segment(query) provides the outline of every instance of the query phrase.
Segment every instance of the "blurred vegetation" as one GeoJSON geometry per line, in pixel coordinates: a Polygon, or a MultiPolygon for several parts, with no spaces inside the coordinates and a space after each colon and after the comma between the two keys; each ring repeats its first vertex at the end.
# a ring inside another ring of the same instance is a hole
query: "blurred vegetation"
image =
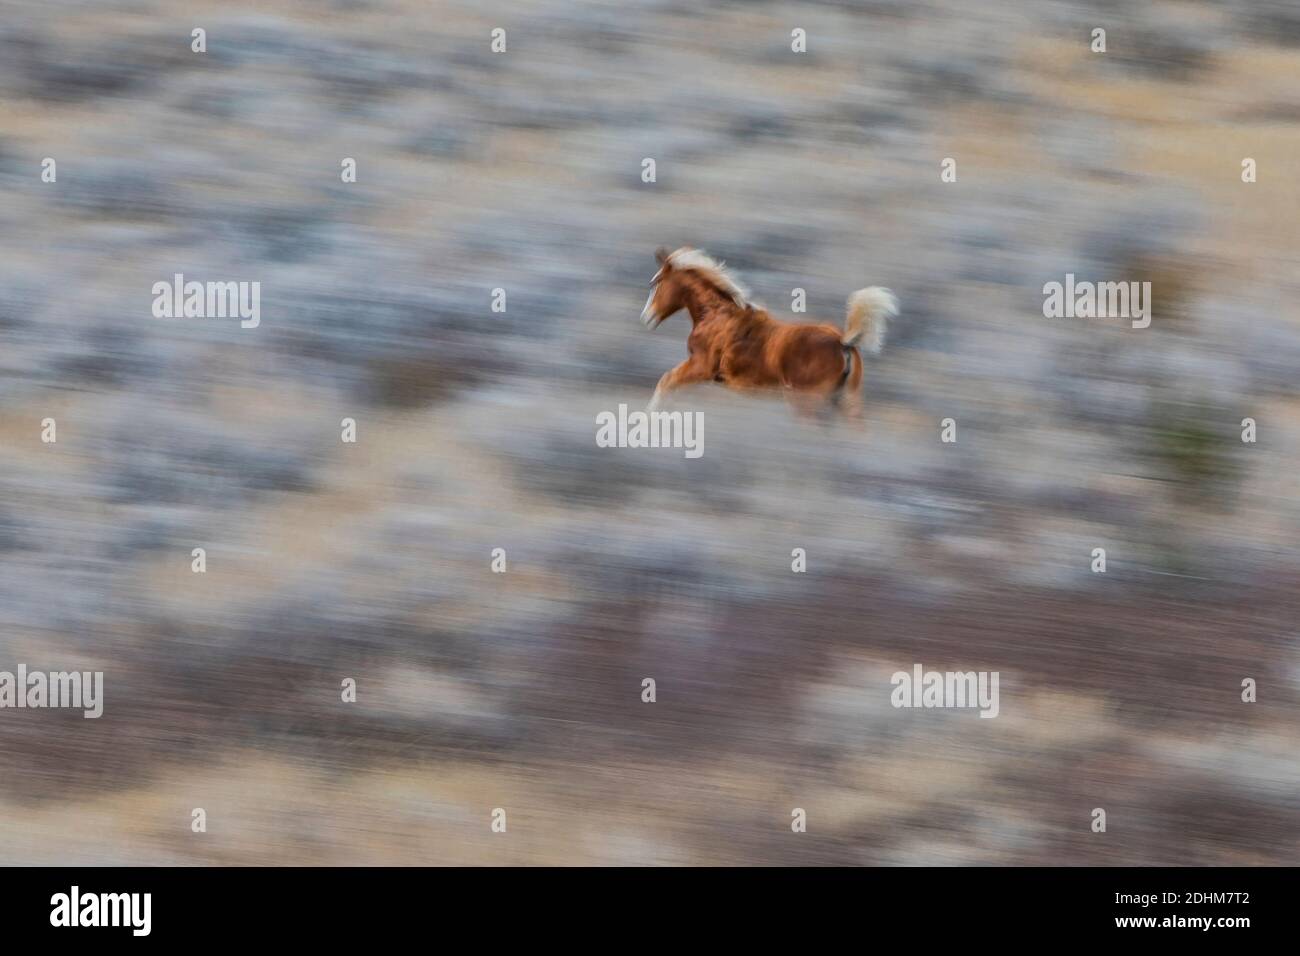
{"type": "Polygon", "coordinates": [[[1165,401],[1157,404],[1151,414],[1149,453],[1158,466],[1163,480],[1172,483],[1176,499],[1184,504],[1224,511],[1231,510],[1243,468],[1232,453],[1240,438],[1229,410],[1207,403],[1178,403],[1165,401]]]}

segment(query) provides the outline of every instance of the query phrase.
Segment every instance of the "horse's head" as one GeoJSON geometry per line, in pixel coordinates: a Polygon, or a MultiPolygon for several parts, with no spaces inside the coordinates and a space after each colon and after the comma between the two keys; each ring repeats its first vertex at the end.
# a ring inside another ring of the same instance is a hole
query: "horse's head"
{"type": "Polygon", "coordinates": [[[665,247],[656,251],[656,259],[660,267],[652,280],[652,288],[642,312],[641,319],[646,326],[652,329],[685,306],[685,288],[682,271],[673,268],[673,255],[665,247]]]}

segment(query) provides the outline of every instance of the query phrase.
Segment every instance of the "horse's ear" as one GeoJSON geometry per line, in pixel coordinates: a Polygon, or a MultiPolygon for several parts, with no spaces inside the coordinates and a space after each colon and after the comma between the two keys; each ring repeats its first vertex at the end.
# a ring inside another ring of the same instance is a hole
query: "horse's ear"
{"type": "Polygon", "coordinates": [[[670,255],[670,251],[665,247],[659,247],[655,253],[655,257],[658,263],[662,266],[666,265],[670,255]]]}

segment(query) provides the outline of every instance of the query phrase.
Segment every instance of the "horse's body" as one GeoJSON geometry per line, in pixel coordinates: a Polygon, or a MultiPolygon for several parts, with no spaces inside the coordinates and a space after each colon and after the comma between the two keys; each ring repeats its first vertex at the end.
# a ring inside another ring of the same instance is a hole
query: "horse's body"
{"type": "Polygon", "coordinates": [[[865,338],[869,351],[879,352],[888,316],[897,314],[897,303],[890,290],[873,287],[852,294],[844,330],[827,324],[795,324],[780,322],[750,303],[744,290],[721,265],[697,250],[683,248],[671,253],[662,250],[656,255],[661,266],[641,318],[652,329],[683,307],[689,312],[693,327],[687,341],[689,358],[661,378],[650,405],[658,408],[670,391],[689,384],[712,381],[737,390],[782,389],[797,406],[805,410],[834,401],[852,416],[860,415],[863,365],[856,343],[865,338]]]}

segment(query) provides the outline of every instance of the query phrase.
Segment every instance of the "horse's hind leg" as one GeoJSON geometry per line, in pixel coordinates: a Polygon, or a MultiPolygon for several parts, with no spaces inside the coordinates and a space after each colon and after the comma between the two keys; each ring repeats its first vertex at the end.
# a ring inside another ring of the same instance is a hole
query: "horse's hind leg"
{"type": "Polygon", "coordinates": [[[827,396],[813,392],[798,390],[787,386],[783,391],[787,402],[798,418],[809,420],[817,420],[823,417],[827,411],[828,401],[827,396]]]}
{"type": "Polygon", "coordinates": [[[861,421],[864,417],[863,368],[862,357],[855,347],[848,352],[848,373],[841,382],[836,392],[836,403],[842,416],[849,421],[861,421]]]}
{"type": "Polygon", "coordinates": [[[835,404],[839,412],[847,421],[862,421],[864,417],[864,403],[862,394],[860,389],[843,388],[836,394],[835,404]]]}

